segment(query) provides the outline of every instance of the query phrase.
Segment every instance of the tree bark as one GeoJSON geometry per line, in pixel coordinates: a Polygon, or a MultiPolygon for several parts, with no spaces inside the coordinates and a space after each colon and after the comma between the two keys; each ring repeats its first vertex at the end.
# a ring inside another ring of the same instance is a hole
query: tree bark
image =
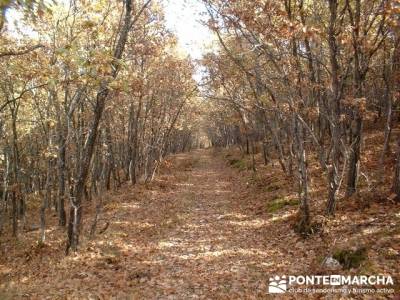
{"type": "Polygon", "coordinates": [[[338,4],[338,0],[329,0],[329,9],[330,15],[328,31],[329,57],[330,61],[331,77],[332,75],[331,82],[332,94],[330,98],[331,118],[330,127],[331,125],[331,138],[332,150],[331,159],[332,161],[328,171],[328,198],[326,212],[329,215],[333,215],[336,207],[336,199],[339,182],[340,152],[340,98],[339,75],[339,66],[337,56],[338,52],[337,48],[336,31],[336,27],[338,4]]]}
{"type": "MultiPolygon", "coordinates": [[[[400,102],[400,36],[399,29],[397,29],[395,39],[395,47],[393,59],[393,91],[395,96],[395,101],[400,102]]],[[[392,190],[396,195],[397,201],[400,201],[400,135],[397,142],[398,145],[396,159],[395,172],[393,180],[392,190]]]]}
{"type": "MultiPolygon", "coordinates": [[[[68,237],[66,251],[67,254],[70,249],[77,251],[81,226],[82,216],[82,198],[93,152],[97,137],[99,124],[104,110],[106,100],[109,94],[108,81],[103,80],[96,97],[92,124],[84,147],[79,174],[74,187],[74,194],[71,200],[70,216],[68,226],[68,237]]],[[[123,25],[119,37],[113,56],[115,59],[111,66],[113,70],[111,75],[114,79],[118,74],[119,66],[118,61],[122,56],[131,26],[132,12],[132,0],[125,0],[125,13],[123,25]]]]}

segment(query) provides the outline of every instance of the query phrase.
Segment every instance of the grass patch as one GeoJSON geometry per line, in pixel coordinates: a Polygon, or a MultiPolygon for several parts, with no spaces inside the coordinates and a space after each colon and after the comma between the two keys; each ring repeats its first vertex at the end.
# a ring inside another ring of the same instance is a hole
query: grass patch
{"type": "Polygon", "coordinates": [[[272,183],[270,184],[265,186],[263,190],[266,192],[271,192],[279,190],[281,187],[280,188],[279,183],[272,183]]]}
{"type": "Polygon", "coordinates": [[[284,198],[277,198],[267,203],[267,210],[269,213],[273,213],[287,206],[295,206],[299,204],[299,200],[295,199],[288,200],[284,198]]]}
{"type": "Polygon", "coordinates": [[[251,176],[248,181],[250,183],[248,184],[254,185],[258,187],[263,187],[263,178],[261,178],[259,174],[253,172],[251,175],[251,176]]]}
{"type": "Polygon", "coordinates": [[[248,167],[246,161],[243,159],[229,159],[229,164],[234,168],[236,168],[240,170],[240,171],[244,171],[244,170],[248,169],[248,167]]]}
{"type": "Polygon", "coordinates": [[[361,263],[367,259],[367,250],[364,246],[355,250],[342,249],[337,251],[333,254],[333,258],[339,261],[340,263],[343,267],[345,269],[357,268],[361,266],[361,263]]]}

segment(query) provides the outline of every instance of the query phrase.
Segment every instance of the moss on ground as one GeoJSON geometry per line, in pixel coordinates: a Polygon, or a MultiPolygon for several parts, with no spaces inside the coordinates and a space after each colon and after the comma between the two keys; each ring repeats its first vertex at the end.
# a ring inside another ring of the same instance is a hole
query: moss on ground
{"type": "Polygon", "coordinates": [[[243,171],[247,169],[248,169],[248,167],[246,161],[243,159],[230,159],[229,162],[230,165],[235,168],[240,169],[238,170],[243,171]]]}
{"type": "Polygon", "coordinates": [[[338,250],[333,254],[333,258],[339,261],[341,265],[342,265],[344,269],[348,269],[357,268],[361,266],[361,263],[367,260],[367,250],[364,246],[359,248],[355,250],[343,249],[338,250]]]}
{"type": "Polygon", "coordinates": [[[299,202],[297,199],[293,199],[289,200],[284,198],[281,198],[279,197],[267,203],[267,210],[269,213],[273,213],[287,206],[295,206],[299,204],[299,202]]]}

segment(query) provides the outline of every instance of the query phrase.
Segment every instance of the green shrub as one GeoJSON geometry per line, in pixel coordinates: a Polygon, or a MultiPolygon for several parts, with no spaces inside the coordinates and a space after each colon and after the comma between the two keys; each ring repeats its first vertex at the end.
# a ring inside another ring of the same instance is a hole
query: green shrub
{"type": "Polygon", "coordinates": [[[249,167],[247,167],[247,162],[246,164],[245,160],[241,159],[230,159],[229,162],[230,165],[235,168],[239,169],[241,171],[245,170],[249,167]]]}
{"type": "Polygon", "coordinates": [[[360,267],[361,263],[367,259],[367,250],[364,246],[355,250],[343,249],[337,251],[333,254],[333,258],[339,261],[345,270],[346,269],[356,268],[360,267]]]}
{"type": "Polygon", "coordinates": [[[287,206],[295,206],[299,204],[299,200],[295,199],[288,200],[284,198],[277,198],[267,203],[267,210],[269,213],[273,213],[287,206]]]}

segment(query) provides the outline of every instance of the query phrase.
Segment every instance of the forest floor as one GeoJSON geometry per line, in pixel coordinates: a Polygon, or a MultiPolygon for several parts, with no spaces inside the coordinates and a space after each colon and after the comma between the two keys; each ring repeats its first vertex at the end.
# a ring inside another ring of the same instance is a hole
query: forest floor
{"type": "MultiPolygon", "coordinates": [[[[190,153],[176,155],[168,160],[156,180],[150,184],[141,184],[134,187],[125,186],[106,195],[98,227],[106,230],[92,239],[87,238],[94,210],[90,204],[86,209],[80,252],[65,257],[65,231],[56,226],[56,216],[52,214],[48,227],[46,245],[37,245],[38,231],[22,233],[17,241],[9,237],[2,237],[0,247],[0,299],[108,299],[112,296],[116,299],[266,299],[274,296],[268,294],[268,277],[277,275],[336,274],[384,274],[393,276],[395,281],[395,292],[399,293],[400,255],[399,205],[391,203],[372,203],[367,208],[340,210],[335,218],[328,219],[319,215],[315,218],[323,225],[324,230],[305,239],[295,233],[292,226],[297,207],[295,197],[296,185],[275,167],[262,167],[257,175],[243,167],[240,159],[232,159],[235,154],[212,150],[197,150],[190,153]],[[368,252],[367,259],[358,267],[347,270],[326,270],[322,263],[324,258],[335,251],[344,247],[353,249],[366,246],[368,252]],[[105,223],[109,221],[109,227],[105,229],[105,223]]],[[[333,295],[331,299],[348,298],[384,299],[393,297],[394,293],[381,295],[333,295]]],[[[286,294],[275,298],[305,299],[310,298],[325,299],[327,295],[286,294]]],[[[321,190],[315,189],[314,197],[320,197],[322,202],[321,190]]],[[[312,187],[318,187],[318,182],[314,182],[312,187]]]]}

